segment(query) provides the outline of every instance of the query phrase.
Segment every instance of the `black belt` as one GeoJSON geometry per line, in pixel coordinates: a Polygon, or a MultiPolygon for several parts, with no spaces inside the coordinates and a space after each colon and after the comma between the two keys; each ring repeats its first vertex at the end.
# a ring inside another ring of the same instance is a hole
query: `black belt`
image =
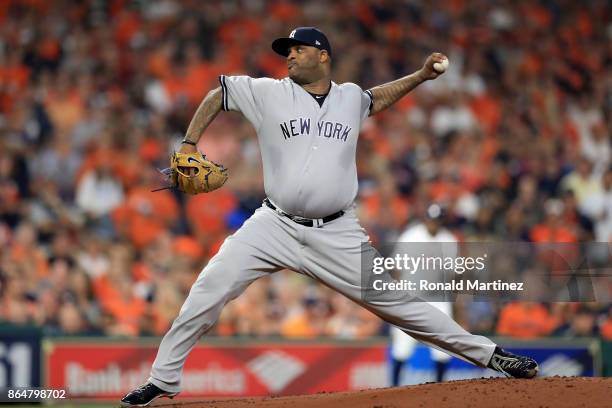
{"type": "Polygon", "coordinates": [[[334,220],[344,215],[344,211],[342,210],[328,216],[322,218],[316,219],[311,219],[289,214],[276,207],[274,204],[273,205],[267,197],[263,202],[267,206],[278,213],[279,215],[284,216],[299,224],[304,226],[311,227],[315,226],[320,227],[324,224],[334,220]]]}

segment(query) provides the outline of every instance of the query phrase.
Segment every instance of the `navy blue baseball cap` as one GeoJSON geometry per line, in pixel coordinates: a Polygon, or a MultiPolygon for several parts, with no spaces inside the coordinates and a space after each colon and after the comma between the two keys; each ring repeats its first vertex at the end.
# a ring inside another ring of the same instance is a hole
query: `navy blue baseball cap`
{"type": "Polygon", "coordinates": [[[294,29],[287,38],[279,38],[273,41],[272,48],[275,52],[283,56],[287,57],[289,53],[289,49],[291,46],[300,44],[315,47],[321,50],[326,50],[330,56],[332,55],[331,47],[327,38],[323,32],[314,27],[299,27],[294,29]]]}

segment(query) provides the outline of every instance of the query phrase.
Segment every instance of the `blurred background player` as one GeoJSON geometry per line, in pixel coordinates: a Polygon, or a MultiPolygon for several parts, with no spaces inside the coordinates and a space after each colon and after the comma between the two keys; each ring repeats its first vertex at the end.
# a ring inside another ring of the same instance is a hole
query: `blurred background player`
{"type": "MultiPolygon", "coordinates": [[[[444,210],[440,204],[432,204],[427,209],[421,221],[408,226],[398,238],[398,247],[395,253],[407,253],[417,256],[421,255],[430,256],[440,255],[453,257],[457,251],[456,238],[449,230],[444,227],[444,210]],[[426,245],[429,243],[441,243],[444,245],[426,245]],[[413,242],[414,245],[405,245],[413,242]]],[[[390,329],[392,369],[392,386],[400,385],[403,369],[415,350],[419,342],[393,325],[390,329]]],[[[445,352],[429,347],[431,358],[435,364],[436,381],[443,381],[444,373],[451,356],[445,352]]],[[[452,318],[453,314],[453,304],[449,302],[429,302],[435,307],[452,318]]]]}

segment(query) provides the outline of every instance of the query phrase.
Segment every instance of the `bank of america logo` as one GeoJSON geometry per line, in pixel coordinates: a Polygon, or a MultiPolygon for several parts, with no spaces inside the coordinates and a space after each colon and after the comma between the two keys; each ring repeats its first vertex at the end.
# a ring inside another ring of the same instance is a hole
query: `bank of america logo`
{"type": "Polygon", "coordinates": [[[559,353],[553,355],[540,363],[540,376],[547,376],[560,375],[565,376],[577,376],[582,375],[584,368],[580,362],[564,354],[559,353]]]}
{"type": "Polygon", "coordinates": [[[286,385],[302,374],[305,370],[305,364],[298,359],[288,354],[281,351],[267,351],[247,363],[247,366],[254,375],[273,392],[278,392],[284,389],[286,385]]]}

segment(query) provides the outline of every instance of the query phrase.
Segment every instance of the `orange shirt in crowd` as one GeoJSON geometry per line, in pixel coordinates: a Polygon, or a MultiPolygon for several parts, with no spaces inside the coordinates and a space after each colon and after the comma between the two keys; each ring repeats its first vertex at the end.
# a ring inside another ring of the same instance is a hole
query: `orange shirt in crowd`
{"type": "Polygon", "coordinates": [[[267,76],[272,78],[281,79],[287,76],[287,68],[286,63],[283,59],[272,53],[262,53],[257,59],[257,65],[261,71],[265,72],[267,76]]]}
{"type": "Polygon", "coordinates": [[[158,336],[162,336],[166,334],[176,316],[169,317],[166,312],[165,314],[157,308],[154,308],[152,314],[153,312],[153,334],[158,336]]]}
{"type": "Polygon", "coordinates": [[[167,160],[166,153],[164,144],[158,139],[150,137],[144,139],[138,149],[138,154],[141,159],[151,162],[162,158],[167,160]]]}
{"type": "Polygon", "coordinates": [[[197,240],[191,236],[187,235],[183,235],[175,238],[173,242],[173,249],[175,254],[188,257],[196,260],[201,258],[204,254],[203,248],[197,240]]]}
{"type": "Polygon", "coordinates": [[[186,214],[189,221],[195,230],[205,231],[208,234],[217,234],[225,231],[225,217],[237,207],[237,200],[233,193],[227,189],[221,189],[209,194],[201,194],[189,197],[186,206],[186,214]]]}
{"type": "Polygon", "coordinates": [[[138,159],[140,158],[146,161],[154,159],[156,155],[163,154],[154,140],[146,139],[138,153],[141,157],[136,157],[133,153],[111,148],[98,148],[90,152],[84,159],[76,174],[75,185],[78,185],[84,175],[102,165],[111,167],[112,173],[123,186],[132,186],[137,184],[142,174],[142,162],[138,159]]]}
{"type": "Polygon", "coordinates": [[[97,148],[88,153],[84,158],[79,169],[78,169],[75,180],[75,185],[78,185],[83,176],[103,164],[109,164],[112,169],[115,176],[120,177],[117,165],[117,162],[121,156],[121,153],[118,149],[104,148],[97,148]]]}
{"type": "Polygon", "coordinates": [[[605,322],[601,328],[601,336],[606,340],[612,341],[612,317],[605,322]]]}
{"type": "Polygon", "coordinates": [[[26,85],[29,79],[30,71],[27,67],[21,64],[15,65],[0,65],[0,84],[2,87],[11,88],[15,91],[22,90],[26,85]]]}
{"type": "Polygon", "coordinates": [[[172,72],[172,67],[171,62],[168,56],[166,51],[162,46],[151,52],[148,56],[146,63],[148,68],[148,72],[160,79],[165,79],[170,77],[172,72]]]}
{"type": "Polygon", "coordinates": [[[437,180],[429,183],[429,195],[433,201],[438,202],[447,202],[457,200],[465,191],[464,187],[459,183],[454,181],[444,180],[437,180]]]}
{"type": "Polygon", "coordinates": [[[280,331],[282,336],[290,338],[312,338],[321,334],[321,330],[314,325],[305,313],[300,313],[291,318],[287,319],[281,326],[281,330],[280,331]]]}
{"type": "Polygon", "coordinates": [[[152,276],[152,272],[150,266],[145,262],[135,262],[132,267],[132,276],[135,281],[141,282],[146,282],[150,281],[152,276]]]}
{"type": "Polygon", "coordinates": [[[185,93],[191,105],[198,106],[209,90],[215,88],[218,84],[217,71],[213,65],[202,62],[190,64],[186,68],[186,76],[184,79],[185,93]]]}
{"type": "Polygon", "coordinates": [[[123,330],[126,334],[137,335],[139,331],[139,323],[146,310],[146,303],[143,299],[133,296],[126,299],[113,284],[107,275],[102,275],[94,280],[93,285],[94,293],[103,310],[107,312],[112,316],[116,323],[122,326],[123,330]]]}
{"type": "Polygon", "coordinates": [[[55,92],[50,92],[45,101],[45,107],[54,125],[59,129],[66,132],[70,132],[83,116],[84,108],[82,99],[77,89],[71,89],[62,94],[55,92]]]}
{"type": "Polygon", "coordinates": [[[179,214],[178,206],[171,192],[165,191],[151,192],[148,188],[139,186],[132,189],[124,203],[113,211],[112,218],[117,229],[126,235],[137,248],[141,249],[151,243],[163,232],[167,229],[169,225],[177,219],[179,214]]]}
{"type": "Polygon", "coordinates": [[[533,227],[530,233],[530,237],[533,242],[540,243],[556,243],[561,245],[543,246],[538,246],[538,259],[548,268],[551,273],[562,273],[568,270],[579,255],[579,249],[574,245],[564,245],[577,242],[577,237],[570,229],[563,226],[557,226],[552,228],[544,223],[533,227]]]}
{"type": "Polygon", "coordinates": [[[547,335],[554,329],[555,325],[554,319],[550,315],[547,309],[543,305],[532,303],[514,302],[505,306],[501,311],[497,328],[497,334],[519,338],[535,338],[547,335]]]}
{"type": "Polygon", "coordinates": [[[139,329],[140,321],[146,310],[146,302],[138,297],[132,296],[131,298],[125,299],[118,297],[108,300],[105,309],[114,318],[116,323],[122,327],[122,332],[126,334],[135,336],[139,334],[139,329]]]}
{"type": "Polygon", "coordinates": [[[481,125],[487,135],[495,134],[494,133],[501,119],[501,102],[496,98],[483,94],[483,95],[475,97],[471,100],[470,105],[471,111],[481,125]]]}
{"type": "Polygon", "coordinates": [[[238,42],[256,44],[260,42],[263,31],[263,27],[260,21],[254,18],[246,16],[235,18],[226,21],[220,25],[217,31],[217,36],[220,42],[227,46],[234,45],[238,42]]]}
{"type": "Polygon", "coordinates": [[[8,112],[12,109],[14,102],[18,99],[20,94],[27,84],[30,76],[30,70],[22,64],[17,64],[13,65],[0,66],[0,112],[8,112]]]}
{"type": "Polygon", "coordinates": [[[17,243],[14,243],[11,248],[11,258],[15,263],[29,264],[34,268],[38,277],[46,277],[49,272],[49,265],[46,257],[40,248],[36,247],[26,247],[17,243]]]}
{"type": "Polygon", "coordinates": [[[107,275],[103,274],[94,279],[93,284],[93,290],[96,297],[101,306],[105,308],[108,301],[113,297],[118,296],[116,289],[112,285],[107,275]]]}
{"type": "Polygon", "coordinates": [[[372,194],[362,198],[361,201],[362,209],[364,217],[368,219],[380,219],[385,212],[392,221],[393,221],[394,227],[398,228],[406,224],[410,215],[412,208],[408,199],[399,195],[396,195],[391,198],[391,202],[389,203],[382,199],[380,195],[376,194],[372,194]]]}
{"type": "Polygon", "coordinates": [[[269,8],[269,12],[272,18],[273,18],[280,22],[284,22],[289,21],[299,16],[300,12],[299,7],[291,2],[287,1],[276,1],[271,4],[269,8]]]}
{"type": "Polygon", "coordinates": [[[115,24],[115,30],[114,34],[115,40],[121,47],[126,47],[135,34],[137,34],[140,29],[142,24],[140,15],[137,13],[128,11],[125,8],[114,16],[115,24]]]}
{"type": "Polygon", "coordinates": [[[572,243],[578,241],[575,235],[570,229],[563,226],[557,226],[556,228],[552,228],[545,224],[538,224],[532,228],[530,233],[530,237],[533,242],[544,242],[567,243],[572,243]]]}

